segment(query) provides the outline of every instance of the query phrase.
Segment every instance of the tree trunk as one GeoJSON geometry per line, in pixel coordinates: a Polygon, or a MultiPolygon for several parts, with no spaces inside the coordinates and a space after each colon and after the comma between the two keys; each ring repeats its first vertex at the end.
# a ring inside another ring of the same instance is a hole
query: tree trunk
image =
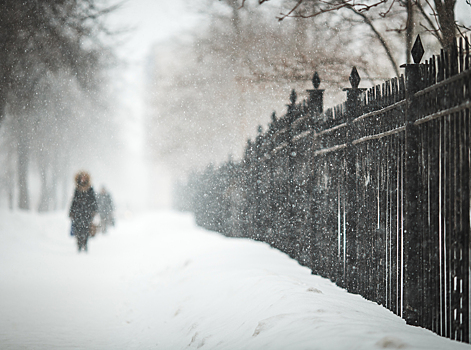
{"type": "Polygon", "coordinates": [[[14,175],[12,172],[10,168],[7,174],[8,193],[8,197],[9,209],[12,211],[14,208],[14,181],[13,179],[14,175]]]}
{"type": "Polygon", "coordinates": [[[438,20],[440,27],[442,38],[442,44],[444,49],[449,49],[453,44],[456,34],[455,21],[454,8],[457,0],[434,0],[436,9],[438,16],[438,20]]]}
{"type": "Polygon", "coordinates": [[[62,198],[61,209],[66,209],[69,201],[68,191],[69,189],[68,183],[68,179],[65,172],[64,172],[61,177],[62,179],[62,198]]]}
{"type": "Polygon", "coordinates": [[[29,152],[28,147],[28,140],[20,136],[18,140],[18,176],[19,196],[19,200],[18,204],[19,208],[25,210],[29,210],[29,204],[28,181],[27,177],[28,173],[29,152]]]}
{"type": "Polygon", "coordinates": [[[49,210],[49,194],[47,176],[47,166],[43,163],[40,167],[41,186],[40,203],[39,201],[38,211],[41,212],[45,212],[49,210]]]}
{"type": "Polygon", "coordinates": [[[14,210],[14,205],[15,177],[15,148],[11,146],[7,148],[7,154],[6,152],[7,157],[6,168],[7,166],[6,173],[7,186],[8,196],[8,203],[10,211],[14,210]]]}
{"type": "Polygon", "coordinates": [[[407,0],[406,6],[407,10],[406,31],[406,63],[409,64],[411,63],[411,54],[413,42],[414,38],[413,39],[414,33],[414,11],[413,4],[412,0],[407,0]]]}
{"type": "Polygon", "coordinates": [[[57,188],[59,184],[58,177],[58,173],[55,168],[52,170],[51,179],[51,184],[49,188],[49,192],[48,192],[52,207],[51,209],[54,210],[58,210],[59,208],[59,202],[57,196],[57,188]]]}
{"type": "Polygon", "coordinates": [[[6,105],[6,89],[4,89],[0,88],[0,127],[5,117],[6,105]]]}

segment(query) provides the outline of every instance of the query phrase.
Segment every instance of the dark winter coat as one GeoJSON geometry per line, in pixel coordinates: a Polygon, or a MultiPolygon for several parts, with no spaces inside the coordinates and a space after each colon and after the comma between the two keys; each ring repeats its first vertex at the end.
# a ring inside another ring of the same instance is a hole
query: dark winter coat
{"type": "Polygon", "coordinates": [[[94,216],[98,209],[95,193],[92,187],[89,187],[87,190],[83,191],[76,189],[74,195],[72,203],[69,214],[75,227],[78,229],[83,228],[89,228],[94,216]]]}

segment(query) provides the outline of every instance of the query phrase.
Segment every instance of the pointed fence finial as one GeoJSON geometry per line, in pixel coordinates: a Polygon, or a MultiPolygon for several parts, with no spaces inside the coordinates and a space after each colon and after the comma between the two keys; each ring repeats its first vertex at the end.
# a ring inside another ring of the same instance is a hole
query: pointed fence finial
{"type": "Polygon", "coordinates": [[[318,74],[317,71],[316,71],[313,76],[312,81],[312,83],[315,89],[318,89],[320,84],[320,79],[318,74]]]}
{"type": "Polygon", "coordinates": [[[419,64],[424,54],[424,50],[423,46],[421,42],[420,35],[417,35],[416,41],[415,42],[411,50],[411,54],[414,62],[415,64],[419,64]]]}
{"type": "Polygon", "coordinates": [[[292,105],[294,105],[297,99],[297,95],[294,89],[291,92],[290,97],[290,101],[292,105]]]}
{"type": "Polygon", "coordinates": [[[353,89],[359,88],[358,87],[361,80],[361,79],[355,66],[352,69],[349,79],[350,82],[353,89]]]}
{"type": "Polygon", "coordinates": [[[311,117],[314,117],[314,115],[320,115],[323,111],[323,97],[324,89],[318,89],[321,81],[317,71],[313,74],[312,82],[314,89],[306,90],[309,94],[309,98],[307,104],[307,108],[311,117]]]}

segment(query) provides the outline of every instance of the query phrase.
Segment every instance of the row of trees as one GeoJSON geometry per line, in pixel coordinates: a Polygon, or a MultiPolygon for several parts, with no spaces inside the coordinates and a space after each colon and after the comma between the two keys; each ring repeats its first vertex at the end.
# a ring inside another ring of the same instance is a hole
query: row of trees
{"type": "Polygon", "coordinates": [[[4,0],[0,13],[0,163],[0,193],[7,194],[9,206],[13,208],[15,201],[20,209],[29,209],[31,205],[28,183],[31,179],[31,166],[39,176],[41,188],[38,210],[47,210],[63,206],[70,174],[69,169],[71,158],[83,156],[90,152],[90,145],[101,136],[97,133],[108,121],[103,95],[106,80],[105,63],[111,61],[110,51],[103,43],[104,36],[110,34],[104,24],[103,16],[116,8],[107,6],[101,0],[4,0]],[[62,199],[57,195],[62,191],[62,199]],[[18,199],[13,198],[18,192],[18,199]]]}
{"type": "MultiPolygon", "coordinates": [[[[223,160],[229,154],[241,155],[247,137],[255,134],[257,125],[266,123],[273,109],[282,110],[293,85],[311,88],[311,76],[316,70],[323,79],[321,88],[326,88],[327,105],[342,100],[344,86],[352,67],[356,66],[365,83],[375,84],[393,75],[401,75],[400,64],[410,62],[411,39],[420,33],[429,50],[436,50],[439,45],[446,46],[450,36],[465,28],[453,20],[447,27],[441,19],[440,0],[434,6],[431,2],[418,0],[368,1],[269,0],[201,0],[199,10],[206,22],[200,25],[200,31],[155,47],[151,57],[149,93],[148,137],[152,154],[155,160],[170,167],[177,176],[186,174],[188,169],[223,160]]],[[[446,0],[447,15],[453,15],[454,1],[446,0]]]]}

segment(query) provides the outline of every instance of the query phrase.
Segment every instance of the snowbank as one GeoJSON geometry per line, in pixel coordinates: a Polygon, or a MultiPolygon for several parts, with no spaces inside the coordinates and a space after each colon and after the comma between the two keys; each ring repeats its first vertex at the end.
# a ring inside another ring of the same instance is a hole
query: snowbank
{"type": "Polygon", "coordinates": [[[471,346],[446,339],[424,329],[410,326],[389,311],[357,295],[350,294],[323,278],[311,275],[309,270],[266,244],[242,239],[231,239],[196,227],[191,216],[172,212],[147,213],[118,221],[118,225],[107,234],[101,234],[89,241],[89,253],[77,253],[74,238],[69,236],[69,223],[64,212],[46,215],[0,212],[0,349],[9,349],[285,349],[471,349],[471,346]]]}

